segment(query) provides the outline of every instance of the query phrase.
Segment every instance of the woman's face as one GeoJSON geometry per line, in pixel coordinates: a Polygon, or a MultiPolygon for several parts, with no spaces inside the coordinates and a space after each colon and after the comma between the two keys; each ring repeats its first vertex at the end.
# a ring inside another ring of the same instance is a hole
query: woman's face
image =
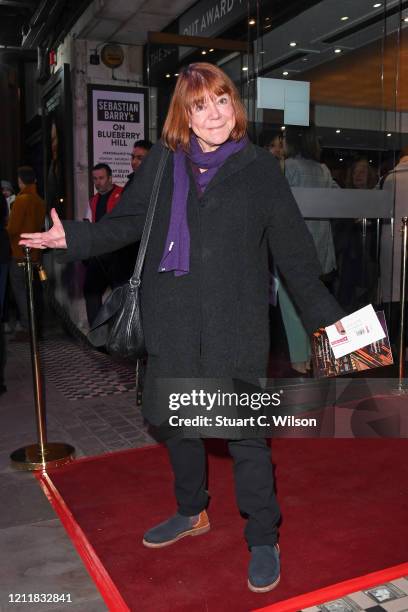
{"type": "Polygon", "coordinates": [[[366,188],[368,181],[368,167],[366,162],[362,161],[363,162],[357,162],[353,170],[352,175],[352,183],[355,188],[366,188]]]}
{"type": "Polygon", "coordinates": [[[211,96],[208,94],[205,98],[203,104],[197,105],[191,110],[189,118],[189,126],[197,137],[201,147],[204,152],[212,151],[228,140],[236,122],[234,109],[229,94],[224,94],[217,96],[211,96]]]}

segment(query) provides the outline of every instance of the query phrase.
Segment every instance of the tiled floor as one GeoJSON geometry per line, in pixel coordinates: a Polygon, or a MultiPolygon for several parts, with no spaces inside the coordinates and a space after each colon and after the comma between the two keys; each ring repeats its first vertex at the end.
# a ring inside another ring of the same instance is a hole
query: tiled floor
{"type": "MultiPolygon", "coordinates": [[[[84,344],[75,344],[71,342],[61,342],[61,338],[55,337],[50,337],[40,344],[40,351],[42,363],[42,370],[47,381],[55,386],[65,398],[75,401],[95,397],[103,397],[120,394],[135,388],[134,366],[115,362],[104,354],[96,351],[84,344]]],[[[24,359],[28,359],[29,347],[28,343],[15,343],[14,348],[15,354],[20,354],[24,359]]]]}
{"type": "MultiPolygon", "coordinates": [[[[9,455],[14,449],[36,442],[36,436],[30,355],[28,345],[14,342],[9,337],[8,348],[7,382],[8,392],[0,397],[0,500],[0,612],[71,610],[75,612],[99,612],[107,609],[67,535],[33,477],[30,473],[16,471],[10,466],[9,455]],[[70,594],[72,603],[45,604],[21,602],[22,594],[47,593],[70,594]],[[20,594],[20,602],[10,603],[13,594],[20,594]]],[[[46,380],[46,403],[49,441],[63,441],[76,447],[77,456],[89,456],[153,443],[139,410],[136,406],[133,367],[115,364],[109,357],[68,339],[55,327],[41,344],[41,357],[46,380]]],[[[359,610],[398,612],[408,612],[408,576],[389,583],[308,609],[302,612],[353,612],[359,610]]]]}
{"type": "Polygon", "coordinates": [[[408,575],[390,582],[380,584],[375,587],[351,594],[345,597],[323,604],[305,609],[301,612],[355,612],[359,611],[382,612],[408,612],[408,575]]]}

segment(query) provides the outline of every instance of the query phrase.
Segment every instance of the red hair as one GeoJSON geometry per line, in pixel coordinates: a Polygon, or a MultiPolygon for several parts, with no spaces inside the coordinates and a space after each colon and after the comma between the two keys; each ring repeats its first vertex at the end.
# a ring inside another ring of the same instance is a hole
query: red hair
{"type": "Polygon", "coordinates": [[[162,140],[171,150],[175,150],[179,144],[187,151],[190,139],[189,114],[196,105],[202,104],[207,96],[219,96],[223,94],[229,94],[234,109],[236,122],[230,136],[234,140],[240,140],[245,134],[247,130],[247,122],[246,111],[233,82],[218,66],[205,62],[191,64],[182,70],[177,80],[176,84],[162,132],[162,140]]]}

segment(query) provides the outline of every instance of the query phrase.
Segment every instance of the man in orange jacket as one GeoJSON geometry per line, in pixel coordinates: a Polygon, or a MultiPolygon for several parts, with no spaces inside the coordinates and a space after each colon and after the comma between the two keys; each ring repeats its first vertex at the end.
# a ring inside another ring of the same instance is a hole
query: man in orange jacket
{"type": "MultiPolygon", "coordinates": [[[[89,325],[91,325],[102,304],[102,298],[107,288],[109,287],[113,288],[121,283],[121,276],[118,267],[119,260],[115,253],[108,253],[110,254],[88,259],[85,281],[83,290],[86,303],[87,316],[89,325]]],[[[112,176],[112,170],[108,164],[100,163],[92,167],[92,178],[94,186],[97,192],[90,200],[88,209],[87,218],[90,222],[95,223],[99,222],[105,214],[110,213],[119,201],[123,188],[113,183],[112,176]]]]}
{"type": "MultiPolygon", "coordinates": [[[[30,166],[18,167],[18,184],[20,191],[16,197],[11,210],[7,227],[11,246],[10,282],[20,315],[20,322],[23,328],[20,339],[28,338],[28,315],[24,268],[18,264],[24,261],[24,250],[19,246],[20,234],[27,232],[39,232],[43,230],[46,210],[45,204],[37,192],[35,172],[30,166]]],[[[40,251],[32,248],[31,253],[32,260],[38,263],[40,256],[40,251]]]]}

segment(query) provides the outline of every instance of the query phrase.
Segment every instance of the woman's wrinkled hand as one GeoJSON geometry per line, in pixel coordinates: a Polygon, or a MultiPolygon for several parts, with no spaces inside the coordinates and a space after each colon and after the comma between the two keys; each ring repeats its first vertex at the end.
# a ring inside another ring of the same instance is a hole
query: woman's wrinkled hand
{"type": "Polygon", "coordinates": [[[19,245],[37,249],[55,248],[66,249],[67,247],[64,228],[54,207],[51,211],[51,217],[53,224],[52,228],[46,232],[32,233],[25,233],[21,234],[21,240],[19,241],[19,245]]]}

